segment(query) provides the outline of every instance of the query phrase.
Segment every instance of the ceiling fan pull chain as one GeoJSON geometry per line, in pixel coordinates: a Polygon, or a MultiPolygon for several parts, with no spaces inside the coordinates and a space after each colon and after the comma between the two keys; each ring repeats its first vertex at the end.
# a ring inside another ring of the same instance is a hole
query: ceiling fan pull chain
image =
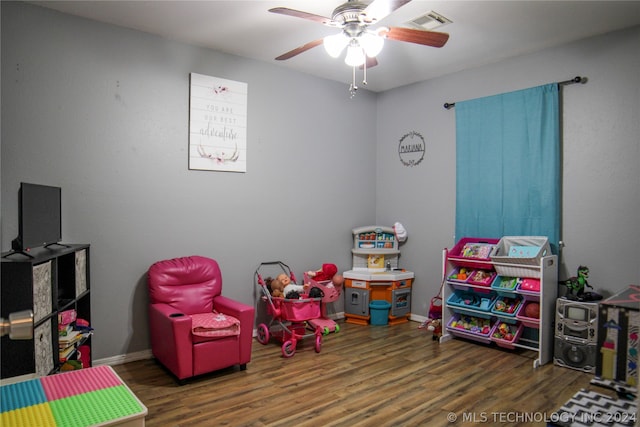
{"type": "Polygon", "coordinates": [[[350,98],[354,98],[356,94],[356,92],[358,88],[356,84],[356,66],[352,66],[352,82],[349,89],[350,94],[350,98]]]}
{"type": "Polygon", "coordinates": [[[367,66],[366,59],[363,65],[363,85],[367,85],[367,66]]]}

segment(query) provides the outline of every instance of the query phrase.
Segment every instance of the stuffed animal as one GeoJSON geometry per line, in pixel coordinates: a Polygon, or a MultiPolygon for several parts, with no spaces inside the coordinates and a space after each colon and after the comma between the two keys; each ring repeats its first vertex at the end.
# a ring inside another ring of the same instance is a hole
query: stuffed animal
{"type": "Polygon", "coordinates": [[[334,264],[327,263],[323,264],[321,269],[314,271],[307,271],[308,276],[312,278],[317,281],[325,281],[332,280],[335,275],[336,275],[337,271],[337,266],[334,264]]]}
{"type": "Polygon", "coordinates": [[[277,278],[274,279],[269,276],[265,281],[266,284],[271,296],[279,298],[284,298],[284,286],[285,286],[283,282],[277,278]]]}
{"type": "Polygon", "coordinates": [[[432,331],[433,334],[432,339],[435,341],[439,340],[440,337],[442,333],[442,330],[441,319],[430,319],[426,326],[427,330],[432,331]]]}
{"type": "Polygon", "coordinates": [[[304,293],[308,285],[298,285],[291,281],[291,278],[287,274],[281,273],[277,277],[273,279],[267,278],[266,280],[267,286],[272,296],[275,297],[289,298],[289,294],[292,293],[292,298],[289,299],[299,299],[300,294],[304,293]],[[296,295],[291,292],[295,292],[298,294],[296,295]]]}

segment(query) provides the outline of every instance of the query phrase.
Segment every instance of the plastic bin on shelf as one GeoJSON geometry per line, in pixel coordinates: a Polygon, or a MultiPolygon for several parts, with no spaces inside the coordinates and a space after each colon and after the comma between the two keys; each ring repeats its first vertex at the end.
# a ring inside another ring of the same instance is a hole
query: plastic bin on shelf
{"type": "Polygon", "coordinates": [[[500,239],[490,238],[485,238],[463,237],[456,244],[448,253],[448,258],[457,265],[471,268],[472,269],[483,269],[487,268],[487,264],[491,262],[491,255],[500,239]]]}
{"type": "Polygon", "coordinates": [[[523,330],[524,326],[521,324],[511,324],[498,320],[492,328],[490,335],[491,340],[501,347],[511,349],[515,348],[514,344],[518,341],[523,330]]]}
{"type": "Polygon", "coordinates": [[[466,283],[470,276],[472,272],[472,270],[466,267],[456,267],[447,274],[447,280],[460,283],[466,283]]]}
{"type": "Polygon", "coordinates": [[[513,296],[498,296],[491,308],[491,313],[497,316],[500,316],[501,320],[510,323],[516,323],[515,317],[522,303],[522,298],[517,295],[513,296]]]}
{"type": "Polygon", "coordinates": [[[509,277],[497,275],[492,284],[490,288],[499,295],[506,296],[512,296],[516,291],[520,279],[515,277],[509,277]]]}
{"type": "Polygon", "coordinates": [[[505,236],[500,239],[491,257],[495,269],[499,275],[517,277],[529,277],[540,278],[540,264],[542,257],[552,255],[550,245],[547,237],[537,236],[505,236]]]}
{"type": "Polygon", "coordinates": [[[484,343],[490,343],[490,337],[493,326],[492,320],[474,316],[465,315],[458,313],[454,313],[446,328],[452,335],[461,337],[484,343]]]}
{"type": "Polygon", "coordinates": [[[495,294],[479,294],[469,291],[455,290],[447,300],[447,304],[457,312],[463,314],[485,318],[490,318],[491,316],[490,310],[492,305],[495,300],[496,296],[495,294]]]}
{"type": "Polygon", "coordinates": [[[526,327],[532,328],[539,329],[540,325],[540,321],[539,316],[540,305],[538,301],[534,300],[524,300],[516,314],[516,319],[522,324],[526,327]],[[537,309],[538,317],[530,316],[532,308],[530,308],[528,312],[527,307],[533,304],[537,304],[538,308],[537,309]]]}
{"type": "Polygon", "coordinates": [[[483,269],[477,269],[472,272],[469,277],[466,283],[473,285],[479,286],[490,287],[492,283],[496,276],[496,272],[483,269]]]}
{"type": "Polygon", "coordinates": [[[536,298],[540,296],[540,279],[526,278],[520,281],[517,288],[518,292],[528,297],[536,298]]]}

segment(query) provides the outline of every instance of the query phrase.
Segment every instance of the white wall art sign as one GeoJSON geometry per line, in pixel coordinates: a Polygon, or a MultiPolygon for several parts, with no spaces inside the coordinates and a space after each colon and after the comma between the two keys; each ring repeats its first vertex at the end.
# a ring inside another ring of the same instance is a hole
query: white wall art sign
{"type": "Polygon", "coordinates": [[[425,141],[422,135],[416,131],[412,131],[400,138],[398,149],[399,158],[403,165],[408,166],[416,166],[421,163],[424,158],[426,149],[425,145],[425,141]]]}
{"type": "Polygon", "coordinates": [[[220,78],[190,73],[190,113],[189,136],[189,169],[198,170],[239,172],[246,172],[247,152],[247,102],[248,84],[220,78]]]}

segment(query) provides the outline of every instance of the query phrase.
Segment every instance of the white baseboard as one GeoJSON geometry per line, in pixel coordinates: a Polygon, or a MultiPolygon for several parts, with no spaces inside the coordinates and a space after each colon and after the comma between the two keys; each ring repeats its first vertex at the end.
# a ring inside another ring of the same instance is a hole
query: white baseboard
{"type": "Polygon", "coordinates": [[[151,349],[147,349],[142,351],[109,357],[108,358],[98,359],[93,361],[93,366],[107,365],[112,366],[118,365],[130,362],[149,359],[153,358],[153,355],[151,349]]]}
{"type": "MultiPolygon", "coordinates": [[[[153,356],[151,349],[141,351],[99,359],[93,361],[93,366],[108,365],[113,366],[135,361],[151,359],[153,356]]],[[[412,321],[423,322],[428,319],[426,318],[428,317],[411,314],[409,319],[412,321]]],[[[345,318],[344,311],[339,313],[331,314],[328,317],[334,320],[343,319],[345,318]]],[[[254,338],[256,335],[256,331],[254,328],[253,334],[254,338]]]]}
{"type": "Polygon", "coordinates": [[[410,318],[408,318],[412,321],[414,321],[422,323],[429,319],[427,318],[429,317],[412,314],[410,314],[410,318]]]}

